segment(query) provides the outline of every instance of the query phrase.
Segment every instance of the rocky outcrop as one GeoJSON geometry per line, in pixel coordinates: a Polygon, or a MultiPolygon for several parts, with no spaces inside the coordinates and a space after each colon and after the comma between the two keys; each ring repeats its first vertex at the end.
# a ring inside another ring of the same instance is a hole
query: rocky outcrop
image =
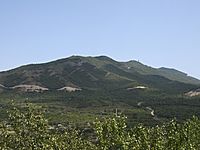
{"type": "Polygon", "coordinates": [[[23,85],[17,85],[13,87],[11,87],[11,89],[20,90],[18,91],[27,92],[42,92],[50,90],[47,88],[36,85],[27,85],[23,84],[25,85],[21,84],[23,85]]]}
{"type": "Polygon", "coordinates": [[[127,88],[128,92],[129,90],[142,89],[148,89],[148,87],[142,86],[134,86],[136,87],[127,88]]]}
{"type": "Polygon", "coordinates": [[[83,89],[79,88],[78,88],[66,86],[67,87],[64,87],[57,90],[59,91],[63,91],[70,92],[81,91],[83,89]]]}
{"type": "Polygon", "coordinates": [[[196,96],[200,96],[200,89],[196,89],[198,90],[195,90],[185,93],[186,96],[192,97],[196,96]]]}

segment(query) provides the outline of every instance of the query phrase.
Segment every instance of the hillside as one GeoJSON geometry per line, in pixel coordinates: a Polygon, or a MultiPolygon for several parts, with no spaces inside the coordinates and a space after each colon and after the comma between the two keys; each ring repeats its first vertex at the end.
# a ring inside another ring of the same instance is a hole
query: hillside
{"type": "Polygon", "coordinates": [[[148,125],[160,123],[175,117],[181,120],[191,117],[193,115],[200,116],[200,108],[199,95],[189,96],[188,93],[192,91],[196,91],[200,86],[197,84],[200,80],[192,78],[181,72],[172,69],[162,68],[158,69],[147,66],[137,61],[119,62],[105,56],[92,57],[73,56],[42,64],[32,64],[19,67],[8,71],[0,72],[0,108],[1,106],[0,120],[5,117],[6,111],[10,106],[9,101],[14,100],[20,104],[29,101],[29,102],[38,103],[48,110],[46,115],[47,115],[51,122],[61,122],[65,123],[74,122],[78,124],[85,124],[89,121],[94,121],[96,117],[109,115],[116,111],[126,114],[129,118],[129,123],[134,124],[141,122],[148,124],[148,125]]]}
{"type": "Polygon", "coordinates": [[[125,67],[126,68],[131,72],[139,72],[140,74],[147,75],[157,75],[162,76],[171,80],[176,81],[177,81],[190,84],[194,84],[198,85],[200,84],[200,80],[197,79],[189,76],[185,73],[182,72],[175,69],[167,68],[163,67],[156,69],[158,68],[153,68],[149,66],[143,64],[137,61],[131,61],[123,63],[125,67]]]}
{"type": "Polygon", "coordinates": [[[135,61],[123,62],[118,62],[108,57],[104,56],[94,57],[89,57],[73,56],[68,58],[42,64],[33,64],[20,67],[15,69],[0,73],[0,84],[6,87],[13,87],[21,85],[32,85],[41,86],[41,88],[47,88],[53,90],[62,88],[66,87],[70,87],[88,89],[104,89],[127,88],[137,86],[146,86],[153,89],[165,90],[167,93],[171,88],[171,91],[175,90],[176,91],[184,92],[195,87],[192,84],[200,83],[200,81],[191,77],[189,77],[185,74],[175,70],[163,68],[157,69],[146,66],[140,63],[135,61]]]}

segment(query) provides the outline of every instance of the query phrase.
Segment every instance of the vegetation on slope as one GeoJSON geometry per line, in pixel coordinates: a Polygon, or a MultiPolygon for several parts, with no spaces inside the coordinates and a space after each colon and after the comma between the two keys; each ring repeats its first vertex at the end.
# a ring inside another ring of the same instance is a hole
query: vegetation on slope
{"type": "Polygon", "coordinates": [[[141,124],[133,127],[127,127],[126,121],[126,117],[116,115],[111,118],[105,118],[100,120],[96,120],[92,126],[92,134],[89,136],[78,130],[72,128],[68,126],[66,127],[54,127],[49,125],[47,120],[44,117],[40,110],[32,105],[28,104],[29,105],[24,106],[22,110],[15,107],[13,109],[10,113],[8,122],[0,122],[0,149],[17,149],[21,150],[26,149],[42,149],[53,150],[57,149],[78,150],[117,150],[115,149],[124,150],[143,150],[141,149],[150,150],[161,150],[165,149],[178,150],[198,150],[200,146],[200,121],[197,117],[193,117],[193,118],[185,122],[180,124],[173,120],[160,126],[150,127],[146,127],[141,124]]]}
{"type": "Polygon", "coordinates": [[[185,73],[177,70],[176,69],[166,68],[162,67],[157,69],[143,64],[141,62],[132,60],[133,61],[124,62],[122,63],[122,67],[128,71],[133,73],[136,72],[137,72],[143,75],[158,75],[166,78],[171,80],[185,83],[190,84],[195,84],[199,85],[200,84],[200,80],[197,79],[193,77],[189,76],[185,73]]]}
{"type": "Polygon", "coordinates": [[[33,64],[24,66],[11,70],[0,73],[0,84],[1,84],[7,87],[12,87],[18,85],[25,84],[32,85],[36,85],[51,89],[57,89],[61,88],[65,86],[76,86],[82,88],[86,88],[101,89],[108,86],[108,82],[113,85],[113,88],[116,88],[113,83],[119,83],[120,87],[126,86],[128,82],[136,85],[146,85],[150,84],[151,87],[167,91],[163,85],[167,85],[171,89],[176,89],[176,87],[182,86],[187,87],[183,90],[191,90],[197,87],[191,84],[200,84],[199,80],[189,77],[185,74],[175,70],[169,69],[157,69],[146,66],[140,63],[135,61],[125,62],[118,62],[108,57],[104,56],[94,57],[89,57],[74,56],[47,63],[41,64],[33,64]]]}

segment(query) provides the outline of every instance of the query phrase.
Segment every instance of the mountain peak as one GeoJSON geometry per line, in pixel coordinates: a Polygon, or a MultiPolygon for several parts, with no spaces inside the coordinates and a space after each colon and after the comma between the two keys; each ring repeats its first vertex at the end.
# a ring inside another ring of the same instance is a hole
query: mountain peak
{"type": "Polygon", "coordinates": [[[100,60],[113,61],[115,61],[113,59],[107,56],[102,55],[100,56],[93,57],[100,60]]]}

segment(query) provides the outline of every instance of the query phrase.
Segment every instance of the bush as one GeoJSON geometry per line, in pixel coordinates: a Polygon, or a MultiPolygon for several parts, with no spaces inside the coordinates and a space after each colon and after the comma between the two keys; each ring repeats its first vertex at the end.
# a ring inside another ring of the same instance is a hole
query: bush
{"type": "Polygon", "coordinates": [[[153,150],[169,150],[198,150],[200,146],[200,120],[196,117],[191,118],[193,119],[188,120],[184,123],[177,123],[177,121],[173,120],[160,126],[150,127],[146,127],[142,125],[138,125],[132,128],[128,128],[126,122],[126,116],[115,116],[110,118],[106,118],[101,121],[97,119],[94,123],[94,135],[91,139],[87,139],[82,136],[78,130],[73,129],[65,128],[61,130],[58,128],[52,128],[47,121],[42,113],[41,109],[31,104],[28,104],[20,110],[15,107],[9,113],[9,117],[7,122],[0,122],[0,149],[8,150],[12,149],[23,150],[31,149],[40,150],[88,150],[153,150]]]}
{"type": "Polygon", "coordinates": [[[66,131],[68,130],[61,131],[57,129],[50,129],[51,126],[48,123],[40,109],[36,107],[31,104],[28,104],[27,106],[22,109],[24,110],[20,110],[15,107],[14,107],[12,111],[10,111],[9,117],[9,121],[6,123],[1,123],[0,126],[0,149],[13,149],[22,150],[33,149],[40,150],[38,149],[45,150],[54,150],[67,149],[71,150],[84,149],[90,149],[93,147],[91,143],[80,138],[78,132],[79,131],[74,130],[66,131]]]}

